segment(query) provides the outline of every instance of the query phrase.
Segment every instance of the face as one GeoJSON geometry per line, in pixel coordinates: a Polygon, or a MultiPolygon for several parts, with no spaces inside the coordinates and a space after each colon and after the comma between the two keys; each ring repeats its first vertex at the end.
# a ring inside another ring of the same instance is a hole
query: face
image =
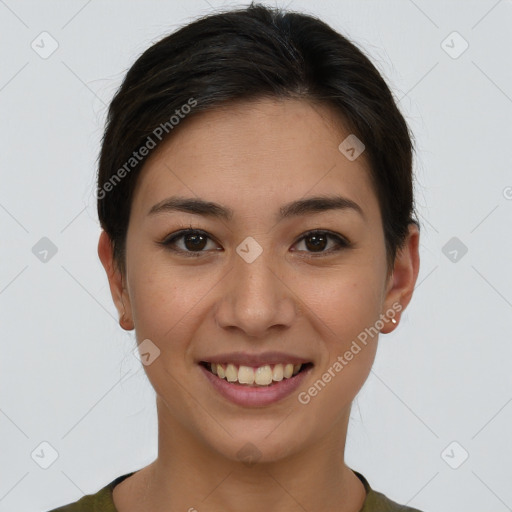
{"type": "MultiPolygon", "coordinates": [[[[133,200],[126,242],[126,275],[109,271],[110,286],[117,306],[134,325],[138,343],[144,342],[150,364],[143,366],[158,398],[160,423],[228,459],[239,460],[245,450],[254,450],[262,461],[274,461],[310,448],[346,429],[351,402],[368,376],[377,348],[377,335],[369,336],[367,328],[389,333],[394,327],[389,312],[396,319],[409,300],[417,273],[417,241],[412,240],[397,261],[394,274],[388,276],[381,214],[364,155],[350,161],[337,147],[349,134],[328,108],[301,101],[266,99],[206,112],[186,120],[173,137],[151,155],[140,174],[133,200]],[[290,363],[298,373],[289,377],[290,363]],[[247,383],[229,382],[237,377],[247,383]]],[[[113,268],[105,234],[100,241],[100,256],[106,268],[113,268]]]]}

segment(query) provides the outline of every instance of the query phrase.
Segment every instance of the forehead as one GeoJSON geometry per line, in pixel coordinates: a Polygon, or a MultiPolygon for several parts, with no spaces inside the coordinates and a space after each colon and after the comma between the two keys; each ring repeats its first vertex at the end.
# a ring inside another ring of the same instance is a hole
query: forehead
{"type": "Polygon", "coordinates": [[[338,146],[351,134],[344,126],[340,117],[328,107],[301,100],[262,99],[257,101],[232,103],[224,107],[195,114],[184,121],[172,135],[150,155],[141,172],[131,207],[140,213],[171,194],[199,197],[228,205],[234,210],[249,210],[253,207],[266,212],[271,204],[278,204],[305,196],[338,193],[350,198],[371,214],[377,205],[364,152],[354,160],[349,160],[338,146]]]}

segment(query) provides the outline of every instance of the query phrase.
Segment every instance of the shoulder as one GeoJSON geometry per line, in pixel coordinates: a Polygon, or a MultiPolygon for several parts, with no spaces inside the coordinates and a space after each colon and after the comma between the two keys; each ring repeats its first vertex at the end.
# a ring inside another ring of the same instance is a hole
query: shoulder
{"type": "Polygon", "coordinates": [[[125,479],[132,475],[134,473],[129,473],[118,477],[94,494],[85,495],[77,501],[49,511],[47,512],[117,512],[112,498],[112,492],[115,486],[125,479]]]}
{"type": "Polygon", "coordinates": [[[361,474],[355,471],[354,472],[363,484],[367,493],[367,496],[363,506],[360,512],[422,512],[417,509],[398,504],[387,497],[383,494],[372,489],[365,477],[361,474]]]}

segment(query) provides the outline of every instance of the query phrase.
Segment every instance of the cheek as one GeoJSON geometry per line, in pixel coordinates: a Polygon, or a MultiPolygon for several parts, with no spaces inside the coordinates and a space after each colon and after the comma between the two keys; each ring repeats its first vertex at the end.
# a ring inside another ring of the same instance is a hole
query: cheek
{"type": "Polygon", "coordinates": [[[377,345],[378,334],[375,330],[375,326],[381,312],[381,291],[378,285],[380,278],[379,269],[370,265],[347,266],[321,278],[316,275],[314,288],[307,286],[308,280],[304,281],[299,292],[311,313],[310,319],[316,323],[316,328],[320,341],[318,345],[322,356],[320,363],[322,371],[329,369],[337,375],[336,384],[328,385],[332,388],[343,387],[343,395],[354,395],[367,377],[374,359],[377,345]],[[335,369],[332,364],[342,358],[343,370],[338,365],[335,369]]]}
{"type": "Polygon", "coordinates": [[[186,417],[187,403],[176,391],[179,387],[179,382],[186,382],[188,369],[187,352],[189,344],[198,323],[199,299],[204,295],[203,286],[198,280],[186,279],[174,270],[156,265],[147,265],[132,274],[130,293],[137,340],[139,344],[148,339],[158,347],[158,355],[151,363],[144,366],[144,370],[157,395],[166,399],[174,410],[180,410],[186,417]]]}
{"type": "Polygon", "coordinates": [[[327,426],[342,421],[350,405],[369,375],[376,354],[378,335],[374,332],[372,337],[367,333],[379,318],[381,305],[380,296],[376,291],[378,280],[378,274],[375,269],[355,267],[345,268],[329,279],[316,280],[314,292],[306,295],[306,287],[300,292],[302,297],[309,297],[305,302],[312,313],[309,318],[315,319],[317,334],[320,339],[317,345],[322,356],[320,362],[316,379],[309,387],[301,389],[300,402],[308,413],[304,418],[304,427],[315,428],[315,418],[322,418],[322,422],[327,426]]]}
{"type": "Polygon", "coordinates": [[[188,279],[180,273],[154,267],[149,271],[142,271],[136,274],[132,280],[130,292],[134,319],[138,339],[148,338],[157,340],[159,344],[172,345],[168,341],[181,339],[177,332],[183,333],[183,329],[190,328],[193,324],[194,313],[200,299],[204,293],[204,283],[192,278],[188,279]]]}
{"type": "Polygon", "coordinates": [[[348,265],[342,268],[333,269],[321,276],[317,273],[313,279],[303,278],[297,292],[310,311],[314,313],[313,317],[318,320],[319,328],[326,332],[325,341],[330,340],[329,345],[334,349],[338,347],[342,348],[367,327],[374,324],[379,316],[381,308],[381,291],[379,285],[381,279],[378,269],[372,266],[348,265]]]}

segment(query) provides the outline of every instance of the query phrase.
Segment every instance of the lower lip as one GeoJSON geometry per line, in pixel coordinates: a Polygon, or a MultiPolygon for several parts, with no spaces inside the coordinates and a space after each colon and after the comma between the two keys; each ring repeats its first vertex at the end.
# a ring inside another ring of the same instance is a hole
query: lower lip
{"type": "Polygon", "coordinates": [[[241,406],[258,407],[269,405],[277,402],[292,394],[300,386],[311,370],[311,366],[288,379],[284,378],[280,381],[268,386],[254,387],[232,383],[218,377],[209,371],[209,370],[200,363],[200,367],[203,373],[216,390],[227,399],[236,404],[241,406]]]}

